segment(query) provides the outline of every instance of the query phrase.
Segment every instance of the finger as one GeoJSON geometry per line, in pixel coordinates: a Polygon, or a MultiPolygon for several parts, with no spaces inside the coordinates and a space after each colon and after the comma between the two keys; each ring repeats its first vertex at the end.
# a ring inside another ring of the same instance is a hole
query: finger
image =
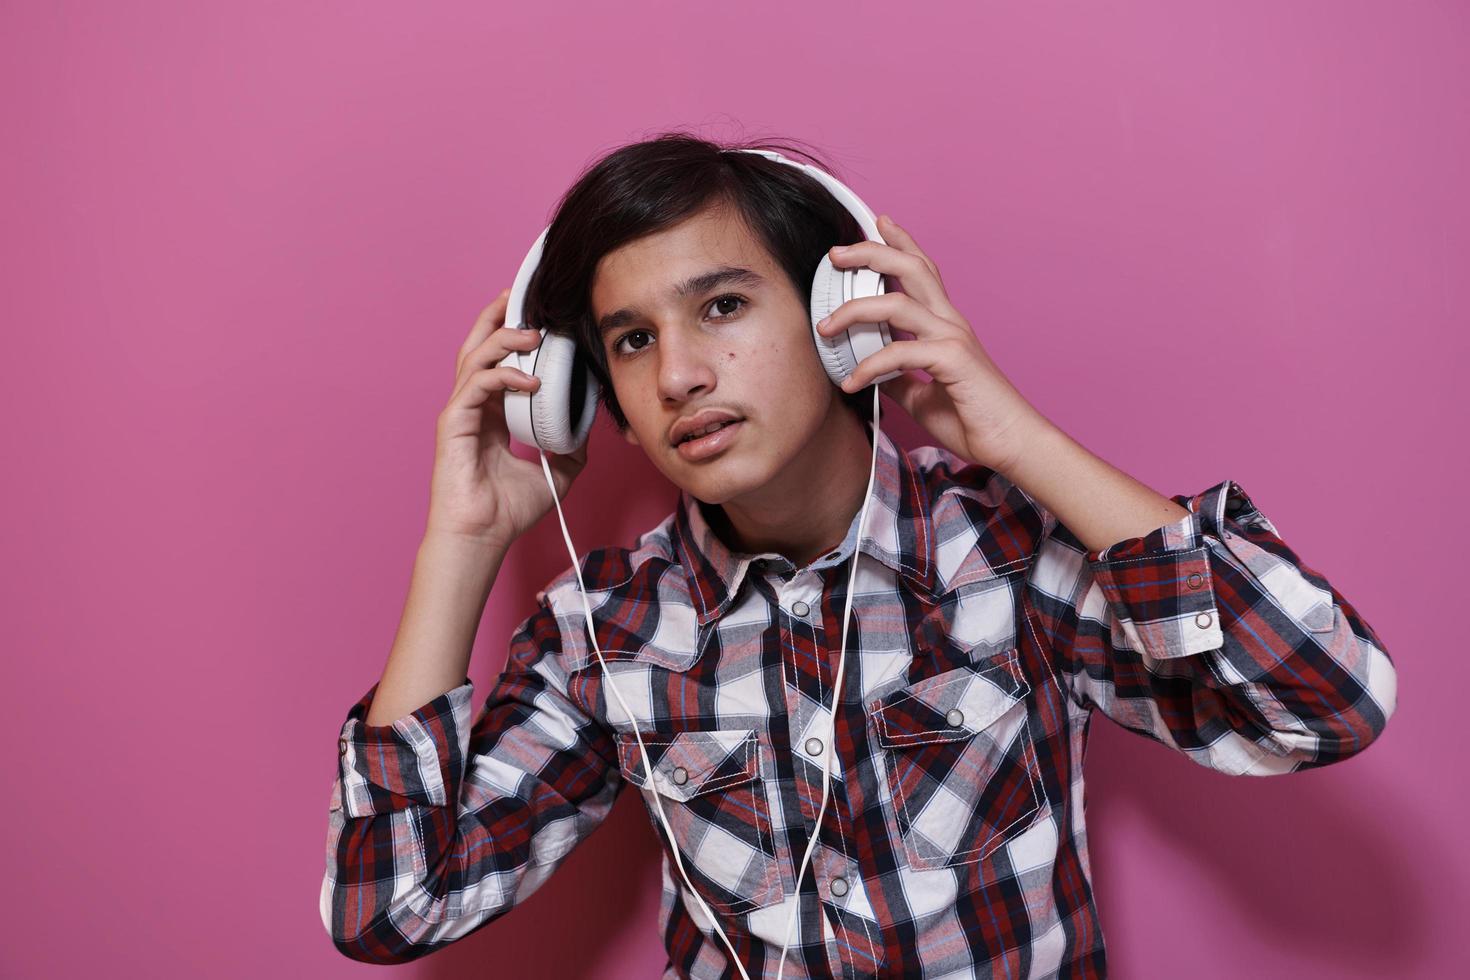
{"type": "Polygon", "coordinates": [[[450,401],[450,406],[457,409],[475,409],[484,406],[495,394],[508,388],[528,392],[535,392],[540,387],[540,379],[509,366],[500,366],[467,373],[463,382],[450,401]]]}
{"type": "Polygon", "coordinates": [[[887,244],[867,240],[844,246],[835,246],[829,252],[834,266],[838,268],[867,267],[898,280],[905,294],[911,295],[942,316],[958,318],[959,314],[951,304],[940,280],[924,256],[911,253],[887,244]]]}
{"type": "Polygon", "coordinates": [[[911,234],[888,215],[884,214],[878,217],[879,230],[886,242],[903,251],[919,256],[929,267],[935,278],[942,284],[942,279],[937,265],[920,247],[911,234]]]}
{"type": "Polygon", "coordinates": [[[852,373],[840,386],[845,392],[857,391],[867,386],[871,379],[895,370],[924,370],[940,383],[951,383],[958,380],[956,362],[962,360],[956,356],[956,346],[949,340],[916,340],[891,343],[860,361],[852,373]]]}
{"type": "Polygon", "coordinates": [[[511,288],[507,287],[479,313],[457,354],[455,372],[455,379],[459,378],[462,364],[467,354],[472,351],[494,330],[503,322],[511,288]]]}
{"type": "Polygon", "coordinates": [[[568,491],[572,482],[585,466],[587,458],[587,448],[591,439],[587,439],[574,451],[568,454],[546,453],[548,465],[556,479],[558,496],[564,496],[568,491]]]}
{"type": "Polygon", "coordinates": [[[541,331],[533,328],[517,328],[506,325],[495,329],[478,347],[462,358],[456,382],[456,388],[465,374],[488,367],[493,367],[507,361],[508,356],[514,351],[527,352],[536,348],[542,341],[541,331]]]}
{"type": "Polygon", "coordinates": [[[876,296],[855,298],[840,304],[826,320],[819,322],[815,329],[823,336],[831,336],[857,323],[874,323],[886,321],[890,326],[909,332],[919,339],[942,339],[964,335],[973,335],[968,326],[945,320],[908,293],[887,293],[876,296]]]}
{"type": "Polygon", "coordinates": [[[896,378],[880,383],[878,387],[881,393],[887,395],[912,417],[916,417],[915,402],[920,392],[935,382],[924,380],[913,374],[905,373],[896,378]]]}

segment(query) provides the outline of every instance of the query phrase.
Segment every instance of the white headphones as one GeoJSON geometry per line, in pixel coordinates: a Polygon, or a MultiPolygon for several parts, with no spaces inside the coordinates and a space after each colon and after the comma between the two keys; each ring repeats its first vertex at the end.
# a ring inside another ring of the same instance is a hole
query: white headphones
{"type": "MultiPolygon", "coordinates": [[[[512,350],[498,364],[507,364],[541,381],[534,393],[508,388],[504,390],[504,411],[510,435],[523,444],[557,454],[569,454],[584,444],[593,422],[600,385],[590,370],[584,371],[585,381],[580,391],[573,391],[576,349],[573,337],[523,323],[523,306],[528,285],[540,262],[548,227],[537,238],[521,264],[508,298],[505,325],[521,329],[539,329],[543,340],[532,350],[512,350]]],[[[818,333],[815,325],[843,303],[859,297],[880,295],[886,291],[881,273],[865,267],[837,269],[825,253],[813,277],[810,293],[812,335],[828,377],[837,385],[848,377],[859,362],[892,341],[887,322],[858,323],[831,337],[818,333]]],[[[858,222],[867,239],[884,243],[871,209],[846,186],[820,168],[796,162],[773,150],[741,149],[792,166],[821,182],[858,222]]],[[[901,375],[896,370],[875,379],[873,383],[885,382],[901,375]]]]}
{"type": "MultiPolygon", "coordinates": [[[[719,922],[689,878],[655,783],[646,748],[629,706],[615,686],[597,643],[585,586],[545,453],[569,454],[586,442],[594,417],[600,388],[592,372],[584,369],[585,385],[573,392],[576,351],[574,338],[523,323],[523,304],[527,286],[540,261],[548,227],[537,238],[520,267],[509,296],[505,324],[518,329],[540,329],[542,340],[532,351],[512,350],[501,362],[540,379],[540,386],[532,392],[504,389],[505,415],[511,437],[539,450],[543,471],[557,508],[561,528],[578,582],[588,633],[608,689],[628,718],[639,747],[646,783],[684,885],[723,942],[741,978],[750,978],[719,922]]],[[[830,337],[819,334],[815,325],[848,300],[885,293],[882,274],[868,268],[837,269],[825,253],[812,279],[810,311],[812,335],[828,377],[837,385],[849,376],[859,362],[893,341],[886,322],[858,323],[830,337]]],[[[820,181],[859,223],[867,239],[884,243],[871,210],[857,195],[830,174],[766,149],[742,149],[794,167],[820,181]]],[[[836,764],[834,743],[835,715],[844,677],[846,640],[854,587],[850,573],[839,656],[823,767],[821,803],[814,824],[819,832],[829,797],[829,774],[836,764]]],[[[896,369],[872,380],[874,439],[868,486],[858,518],[858,541],[862,536],[873,487],[878,445],[879,395],[877,384],[903,375],[896,369]]],[[[799,868],[777,974],[780,980],[796,921],[802,882],[819,835],[812,834],[799,868]]],[[[855,547],[852,566],[855,573],[858,552],[855,547]]]]}

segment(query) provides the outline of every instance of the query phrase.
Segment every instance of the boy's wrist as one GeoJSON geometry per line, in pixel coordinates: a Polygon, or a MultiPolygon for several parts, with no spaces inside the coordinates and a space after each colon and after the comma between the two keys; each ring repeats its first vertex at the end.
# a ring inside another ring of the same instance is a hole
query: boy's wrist
{"type": "Polygon", "coordinates": [[[474,535],[430,527],[425,530],[419,545],[420,554],[428,553],[445,559],[483,564],[490,562],[498,566],[508,551],[508,544],[491,535],[474,535]]]}

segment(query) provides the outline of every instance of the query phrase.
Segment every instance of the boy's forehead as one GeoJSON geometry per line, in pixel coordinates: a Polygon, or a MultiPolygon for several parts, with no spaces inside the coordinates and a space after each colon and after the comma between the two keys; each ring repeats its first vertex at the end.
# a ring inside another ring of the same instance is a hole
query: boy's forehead
{"type": "Polygon", "coordinates": [[[675,285],[701,273],[721,267],[744,267],[771,281],[778,275],[778,267],[763,245],[737,213],[727,208],[710,208],[670,227],[628,242],[599,259],[593,278],[591,296],[594,314],[625,305],[640,305],[673,298],[675,285]]]}

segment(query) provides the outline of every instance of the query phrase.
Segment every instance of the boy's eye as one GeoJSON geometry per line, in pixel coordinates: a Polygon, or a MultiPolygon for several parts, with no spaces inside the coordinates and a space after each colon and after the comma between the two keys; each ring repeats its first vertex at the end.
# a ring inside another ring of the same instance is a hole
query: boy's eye
{"type": "Polygon", "coordinates": [[[745,298],[731,294],[717,297],[711,305],[711,308],[719,307],[722,303],[733,302],[741,304],[721,315],[727,316],[733,313],[746,303],[745,298]]]}
{"type": "MultiPolygon", "coordinates": [[[[720,308],[724,311],[716,313],[714,319],[721,320],[733,318],[748,302],[744,297],[734,294],[727,294],[714,298],[706,312],[720,308]],[[732,303],[737,304],[732,309],[727,305],[732,303]]],[[[647,341],[624,351],[623,344],[628,338],[641,336],[648,337],[648,331],[636,329],[628,332],[617,338],[612,345],[614,352],[626,357],[632,356],[647,346],[647,341]]]]}
{"type": "MultiPolygon", "coordinates": [[[[623,354],[621,345],[630,337],[643,336],[648,336],[647,331],[641,330],[632,330],[617,339],[612,346],[615,353],[623,354]]],[[[646,346],[646,342],[630,349],[632,351],[622,356],[630,356],[646,346]]]]}

